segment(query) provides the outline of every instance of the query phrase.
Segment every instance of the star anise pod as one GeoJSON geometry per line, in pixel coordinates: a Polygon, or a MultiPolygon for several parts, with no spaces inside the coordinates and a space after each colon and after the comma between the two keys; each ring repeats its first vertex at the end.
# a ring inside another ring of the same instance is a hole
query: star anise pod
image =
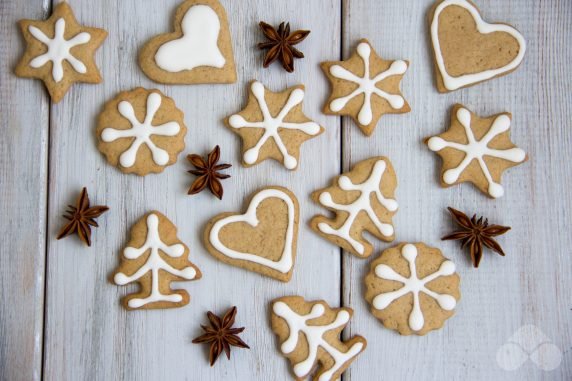
{"type": "Polygon", "coordinates": [[[206,312],[210,323],[210,328],[201,324],[201,328],[206,332],[192,341],[194,344],[204,343],[210,343],[209,361],[212,367],[224,349],[228,360],[230,358],[230,351],[232,346],[249,349],[250,347],[239,338],[238,334],[244,331],[245,327],[237,328],[233,328],[237,311],[235,306],[226,312],[222,319],[210,311],[206,312]]]}
{"type": "Polygon", "coordinates": [[[84,187],[77,201],[76,206],[68,205],[68,209],[63,217],[70,221],[63,227],[57,237],[58,240],[72,234],[76,233],[81,240],[89,246],[91,246],[91,227],[97,227],[99,226],[94,219],[110,209],[106,206],[101,206],[99,205],[91,207],[86,187],[84,187]]]}
{"type": "Polygon", "coordinates": [[[504,226],[488,224],[488,219],[483,220],[482,216],[477,219],[476,214],[471,218],[461,212],[450,207],[448,209],[455,222],[461,227],[461,229],[443,237],[442,240],[461,240],[463,249],[469,245],[472,262],[475,268],[478,268],[483,252],[483,245],[491,249],[500,255],[506,256],[500,245],[492,238],[508,232],[511,228],[504,226]]]}
{"type": "Polygon", "coordinates": [[[223,197],[223,188],[220,180],[229,178],[230,175],[218,173],[233,166],[230,164],[218,164],[220,157],[220,148],[218,145],[208,154],[206,162],[201,156],[194,154],[187,155],[187,158],[192,165],[197,169],[187,171],[197,177],[189,189],[188,193],[189,195],[196,194],[204,190],[207,186],[213,195],[220,199],[223,197]]]}
{"type": "Polygon", "coordinates": [[[304,54],[295,48],[293,46],[303,41],[311,31],[305,30],[297,30],[290,34],[290,25],[283,22],[280,24],[278,30],[264,22],[260,22],[259,25],[264,35],[270,41],[257,44],[260,49],[268,49],[262,66],[266,68],[277,59],[281,62],[284,69],[290,73],[294,71],[294,58],[303,58],[304,54]]]}

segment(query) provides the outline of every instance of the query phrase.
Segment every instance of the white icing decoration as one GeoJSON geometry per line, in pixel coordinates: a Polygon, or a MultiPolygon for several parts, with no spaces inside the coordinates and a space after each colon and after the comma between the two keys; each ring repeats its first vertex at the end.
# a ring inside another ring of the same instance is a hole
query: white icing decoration
{"type": "Polygon", "coordinates": [[[370,62],[371,46],[365,42],[361,42],[357,48],[357,52],[363,61],[364,67],[364,74],[361,78],[339,65],[333,65],[330,69],[330,74],[337,78],[352,82],[360,86],[347,96],[335,99],[330,104],[330,109],[335,112],[342,110],[350,100],[363,93],[364,95],[364,101],[362,106],[358,115],[358,120],[361,125],[369,125],[372,121],[371,95],[375,94],[386,100],[393,109],[400,109],[404,106],[405,102],[404,98],[399,95],[390,94],[378,88],[376,84],[391,76],[399,75],[405,73],[407,69],[407,62],[400,60],[394,61],[388,69],[378,74],[372,78],[370,76],[370,62]]]}
{"type": "Polygon", "coordinates": [[[456,300],[453,296],[445,294],[439,294],[428,289],[426,284],[442,276],[448,276],[455,273],[455,266],[453,262],[449,260],[442,262],[438,270],[422,279],[418,279],[416,266],[415,262],[418,254],[417,248],[411,244],[405,244],[401,251],[402,256],[406,259],[409,265],[410,275],[408,279],[396,272],[390,267],[384,264],[380,264],[375,267],[375,275],[382,279],[396,281],[403,283],[403,287],[397,290],[377,295],[373,300],[373,307],[378,310],[382,310],[386,308],[394,301],[411,292],[413,295],[413,306],[410,314],[408,323],[410,328],[415,331],[419,331],[423,328],[425,321],[420,304],[419,293],[422,292],[436,300],[440,307],[446,311],[450,311],[454,309],[456,305],[456,300]]]}
{"type": "Polygon", "coordinates": [[[275,314],[285,320],[289,329],[289,337],[281,346],[282,353],[287,354],[292,353],[295,349],[298,343],[299,337],[299,333],[303,333],[308,344],[308,357],[304,360],[296,364],[293,369],[297,377],[301,378],[308,374],[312,369],[317,359],[319,346],[334,360],[333,366],[321,374],[318,380],[323,381],[330,380],[334,374],[350,360],[359,354],[363,348],[363,342],[355,342],[347,352],[342,352],[327,342],[323,337],[328,331],[333,330],[345,325],[350,320],[350,315],[347,311],[343,310],[338,311],[335,319],[332,323],[325,325],[309,325],[307,321],[321,317],[325,312],[324,306],[318,303],[312,306],[310,313],[306,315],[300,315],[294,311],[284,302],[279,301],[273,304],[273,310],[275,314]]]}
{"type": "Polygon", "coordinates": [[[258,159],[261,147],[265,144],[268,139],[272,138],[283,156],[283,164],[288,169],[294,169],[297,165],[297,159],[293,156],[289,154],[279,134],[279,129],[298,130],[309,135],[316,135],[320,133],[320,126],[313,122],[284,122],[285,118],[292,109],[303,101],[304,95],[304,91],[298,88],[292,91],[285,105],[276,117],[272,117],[265,99],[265,88],[260,82],[256,81],[251,85],[251,90],[258,102],[263,118],[261,122],[254,122],[246,121],[242,116],[237,114],[233,115],[229,118],[229,125],[233,128],[260,128],[264,129],[264,133],[255,146],[247,150],[243,157],[246,164],[254,164],[258,159]]]}
{"type": "Polygon", "coordinates": [[[487,166],[484,160],[485,155],[517,163],[523,162],[527,156],[521,148],[514,148],[501,150],[489,148],[488,145],[496,136],[507,131],[510,127],[510,118],[506,115],[501,115],[496,118],[488,132],[478,142],[475,138],[471,126],[471,115],[470,111],[464,108],[460,108],[457,112],[457,119],[464,128],[468,144],[464,144],[446,141],[438,136],[433,137],[429,139],[428,144],[429,148],[433,151],[440,151],[446,148],[452,148],[465,153],[465,157],[459,165],[455,168],[445,171],[443,175],[443,181],[447,184],[451,184],[455,183],[466,168],[473,160],[477,160],[483,173],[489,184],[488,193],[495,198],[501,197],[504,193],[504,189],[501,185],[494,182],[487,166]]]}
{"type": "Polygon", "coordinates": [[[180,124],[173,121],[157,126],[152,125],[153,118],[160,107],[162,100],[160,94],[153,92],[148,95],[147,100],[146,117],[142,123],[136,118],[134,109],[130,102],[126,101],[119,102],[118,107],[118,112],[132,124],[130,129],[119,130],[111,128],[107,128],[102,131],[101,137],[104,142],[112,142],[117,139],[126,138],[135,138],[129,148],[120,155],[120,164],[126,168],[133,166],[136,160],[137,152],[142,144],[146,144],[152,154],[153,161],[158,165],[166,165],[169,160],[169,155],[167,151],[157,147],[151,139],[151,135],[166,136],[174,136],[178,134],[180,130],[180,124]]]}
{"type": "Polygon", "coordinates": [[[360,195],[355,201],[350,204],[339,204],[333,201],[331,194],[327,192],[322,193],[319,197],[319,202],[326,207],[341,211],[347,212],[347,217],[343,225],[336,229],[332,228],[329,224],[323,222],[318,224],[318,229],[323,233],[337,236],[347,241],[360,255],[364,254],[365,247],[350,235],[351,229],[354,222],[360,212],[365,212],[382,235],[388,237],[394,234],[394,227],[390,224],[386,224],[381,222],[375,213],[371,204],[371,194],[373,193],[381,205],[391,212],[396,211],[398,207],[397,202],[393,199],[386,199],[381,193],[379,188],[381,180],[387,166],[384,160],[379,160],[374,165],[371,173],[368,179],[360,184],[353,184],[350,178],[344,175],[339,178],[338,183],[339,187],[345,191],[359,191],[360,195]]]}
{"type": "Polygon", "coordinates": [[[128,259],[136,259],[140,257],[150,250],[150,253],[146,263],[142,266],[132,275],[128,276],[123,273],[117,273],[114,277],[115,284],[124,285],[130,283],[139,279],[149,272],[151,272],[151,294],[147,297],[142,299],[136,298],[129,300],[128,305],[131,308],[138,308],[144,305],[155,302],[164,301],[176,303],[182,301],[182,296],[178,294],[174,294],[166,295],[161,293],[159,289],[159,281],[160,271],[164,271],[171,274],[189,280],[196,278],[196,270],[192,267],[187,267],[181,270],[172,267],[162,259],[159,250],[163,253],[173,258],[181,257],[184,253],[185,249],[182,244],[167,245],[161,240],[158,229],[159,223],[158,215],[150,214],[146,220],[148,230],[146,240],[141,248],[127,247],[124,251],[124,256],[128,259]]]}
{"type": "Polygon", "coordinates": [[[221,25],[217,14],[213,9],[206,5],[196,5],[189,8],[182,20],[181,25],[183,36],[178,39],[167,42],[159,47],[155,55],[155,61],[160,68],[169,72],[179,72],[185,70],[191,70],[200,66],[208,66],[218,68],[222,68],[226,61],[218,47],[218,38],[221,25]]]}
{"type": "Polygon", "coordinates": [[[287,193],[277,189],[264,189],[256,194],[253,198],[245,214],[241,215],[234,215],[218,220],[213,226],[209,235],[209,239],[214,248],[224,255],[230,258],[248,261],[265,266],[283,273],[289,272],[293,264],[293,247],[295,216],[295,206],[293,201],[287,193]],[[239,222],[244,222],[253,227],[258,226],[257,209],[260,203],[270,198],[278,198],[286,203],[288,212],[288,223],[285,235],[284,251],[278,261],[268,259],[255,254],[239,252],[225,246],[220,240],[220,232],[223,227],[229,224],[239,222]]]}
{"type": "Polygon", "coordinates": [[[83,62],[74,57],[70,51],[73,47],[89,42],[91,38],[90,34],[86,32],[79,33],[67,41],[64,36],[65,32],[65,19],[60,18],[55,22],[54,33],[54,38],[52,39],[46,36],[41,30],[34,26],[30,25],[27,30],[38,40],[47,46],[48,52],[36,57],[30,61],[30,67],[37,68],[44,66],[48,61],[52,61],[52,77],[55,82],[60,82],[64,77],[63,61],[67,61],[75,71],[81,74],[85,74],[87,69],[83,62]]]}
{"type": "Polygon", "coordinates": [[[443,80],[444,87],[449,90],[455,90],[465,86],[484,81],[513,70],[522,62],[526,49],[526,42],[521,33],[511,26],[503,24],[490,24],[484,21],[476,8],[466,0],[445,0],[437,6],[434,15],[431,26],[431,37],[435,53],[437,65],[443,80]],[[470,12],[476,24],[477,29],[480,33],[485,34],[496,32],[506,32],[516,39],[520,47],[519,53],[511,62],[504,66],[496,69],[492,69],[477,73],[463,75],[456,77],[450,76],[446,69],[438,35],[439,21],[439,17],[442,11],[447,7],[453,5],[458,6],[463,8],[470,12]]]}

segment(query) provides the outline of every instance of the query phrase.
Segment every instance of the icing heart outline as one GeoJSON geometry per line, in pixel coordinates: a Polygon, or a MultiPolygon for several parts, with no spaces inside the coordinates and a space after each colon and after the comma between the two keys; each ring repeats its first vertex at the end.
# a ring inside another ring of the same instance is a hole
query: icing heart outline
{"type": "Polygon", "coordinates": [[[259,264],[284,274],[288,273],[293,268],[293,253],[296,207],[293,199],[285,192],[279,189],[273,188],[267,188],[258,192],[252,199],[245,214],[230,215],[215,222],[210,231],[209,236],[209,240],[213,247],[222,254],[232,259],[243,260],[259,264]],[[276,261],[265,258],[255,254],[239,252],[229,248],[220,241],[219,235],[220,231],[223,227],[232,223],[240,222],[244,222],[253,227],[258,226],[259,221],[257,217],[257,208],[263,201],[270,198],[276,198],[280,199],[286,203],[288,211],[288,223],[284,248],[280,259],[276,261]]]}
{"type": "Polygon", "coordinates": [[[485,22],[482,18],[477,8],[466,0],[445,0],[436,7],[431,25],[431,35],[437,66],[442,77],[445,88],[450,91],[456,90],[463,87],[484,81],[509,72],[519,66],[523,59],[526,49],[526,41],[520,32],[513,27],[505,24],[493,24],[485,22]],[[439,16],[444,9],[452,5],[456,5],[468,10],[476,24],[477,30],[480,34],[486,35],[495,32],[502,32],[507,33],[516,39],[520,47],[519,52],[515,58],[505,66],[495,69],[490,69],[477,73],[467,74],[456,77],[451,76],[446,70],[438,36],[439,16]]]}

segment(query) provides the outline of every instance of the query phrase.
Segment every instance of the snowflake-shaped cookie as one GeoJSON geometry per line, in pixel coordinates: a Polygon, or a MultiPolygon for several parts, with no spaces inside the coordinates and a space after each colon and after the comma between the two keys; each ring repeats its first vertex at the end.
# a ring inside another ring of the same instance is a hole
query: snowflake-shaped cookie
{"type": "Polygon", "coordinates": [[[427,144],[431,150],[438,153],[443,160],[441,183],[445,187],[467,181],[471,182],[476,185],[479,189],[493,198],[501,197],[504,193],[504,189],[500,184],[502,172],[527,160],[526,153],[511,142],[510,133],[511,115],[507,113],[500,114],[487,118],[480,118],[461,105],[456,105],[453,109],[450,129],[443,134],[429,138],[427,144]]]}
{"type": "Polygon", "coordinates": [[[322,133],[324,129],[316,123],[307,118],[302,111],[302,104],[305,93],[303,84],[289,88],[280,93],[274,93],[268,90],[258,81],[251,82],[248,104],[242,111],[229,117],[227,123],[231,130],[241,136],[243,143],[243,165],[250,167],[268,158],[281,161],[286,168],[292,170],[297,168],[299,160],[299,152],[301,144],[305,141],[322,133]]]}
{"type": "Polygon", "coordinates": [[[401,94],[400,82],[408,67],[408,62],[403,60],[389,61],[382,60],[376,53],[367,40],[363,39],[359,42],[355,53],[347,61],[325,62],[321,65],[332,85],[332,93],[324,108],[325,114],[346,115],[352,116],[363,132],[368,136],[372,134],[380,117],[384,114],[391,113],[407,113],[411,109],[401,94]]]}
{"type": "Polygon", "coordinates": [[[56,7],[50,18],[45,21],[23,20],[19,22],[22,32],[27,43],[27,49],[15,70],[16,76],[38,78],[43,80],[54,103],[59,102],[74,82],[100,83],[102,79],[94,61],[94,54],[108,34],[102,29],[84,27],[78,24],[69,5],[65,2],[61,2],[56,7]]]}
{"type": "Polygon", "coordinates": [[[455,271],[455,266],[453,262],[444,258],[439,250],[419,243],[417,244],[405,244],[385,250],[378,259],[372,263],[371,270],[365,279],[366,287],[366,298],[372,307],[372,313],[383,322],[386,327],[398,330],[402,334],[408,335],[414,333],[422,336],[429,331],[441,327],[446,319],[453,315],[453,311],[460,297],[459,288],[459,278],[455,271]]]}
{"type": "Polygon", "coordinates": [[[333,243],[351,252],[357,256],[365,258],[371,255],[373,249],[371,243],[362,236],[365,230],[380,239],[389,242],[395,238],[395,232],[391,220],[393,215],[397,211],[398,205],[394,197],[394,193],[397,183],[395,173],[388,159],[383,157],[374,157],[358,163],[350,172],[344,174],[336,179],[331,187],[314,192],[312,196],[313,200],[336,213],[335,219],[330,219],[323,216],[317,216],[312,219],[311,224],[312,229],[333,243]]]}
{"type": "Polygon", "coordinates": [[[184,147],[184,137],[186,130],[184,125],[182,112],[176,108],[173,100],[165,96],[157,90],[147,90],[140,88],[130,92],[124,92],[108,103],[100,117],[97,130],[97,135],[99,139],[99,148],[113,165],[117,165],[124,172],[145,175],[151,172],[161,172],[165,166],[173,164],[184,147]]]}

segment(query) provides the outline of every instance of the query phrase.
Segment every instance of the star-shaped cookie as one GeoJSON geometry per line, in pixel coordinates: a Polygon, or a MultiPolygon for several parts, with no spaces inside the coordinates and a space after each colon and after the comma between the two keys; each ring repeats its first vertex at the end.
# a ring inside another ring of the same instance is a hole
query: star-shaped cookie
{"type": "Polygon", "coordinates": [[[15,74],[20,77],[37,78],[43,81],[54,103],[58,103],[63,97],[74,82],[100,83],[102,79],[94,60],[95,52],[105,39],[107,35],[106,30],[81,26],[77,21],[70,6],[64,2],[60,2],[55,8],[51,16],[46,21],[30,20],[20,20],[19,24],[24,38],[27,44],[26,51],[15,69],[15,74]]]}
{"type": "Polygon", "coordinates": [[[504,190],[500,183],[503,171],[526,161],[528,155],[521,149],[516,147],[510,139],[511,113],[503,113],[484,118],[479,117],[460,104],[453,106],[450,129],[439,135],[427,139],[428,148],[437,153],[443,160],[441,176],[441,186],[446,187],[468,181],[492,198],[498,198],[504,194],[504,190]]]}
{"type": "Polygon", "coordinates": [[[407,102],[401,94],[400,83],[409,65],[408,61],[401,60],[391,61],[381,59],[366,39],[362,39],[358,44],[355,53],[346,61],[324,62],[320,65],[331,83],[331,95],[324,107],[324,114],[347,115],[353,118],[365,135],[370,136],[373,132],[381,116],[385,114],[397,114],[408,113],[411,109],[407,102]]]}
{"type": "Polygon", "coordinates": [[[302,109],[302,104],[305,93],[303,85],[294,86],[279,93],[275,93],[268,90],[259,81],[253,81],[250,85],[250,91],[247,105],[242,111],[229,117],[226,121],[227,126],[241,137],[243,141],[243,166],[250,167],[266,159],[271,158],[283,163],[286,168],[292,170],[298,167],[300,146],[303,142],[320,134],[324,131],[322,127],[305,116],[302,109]]]}

